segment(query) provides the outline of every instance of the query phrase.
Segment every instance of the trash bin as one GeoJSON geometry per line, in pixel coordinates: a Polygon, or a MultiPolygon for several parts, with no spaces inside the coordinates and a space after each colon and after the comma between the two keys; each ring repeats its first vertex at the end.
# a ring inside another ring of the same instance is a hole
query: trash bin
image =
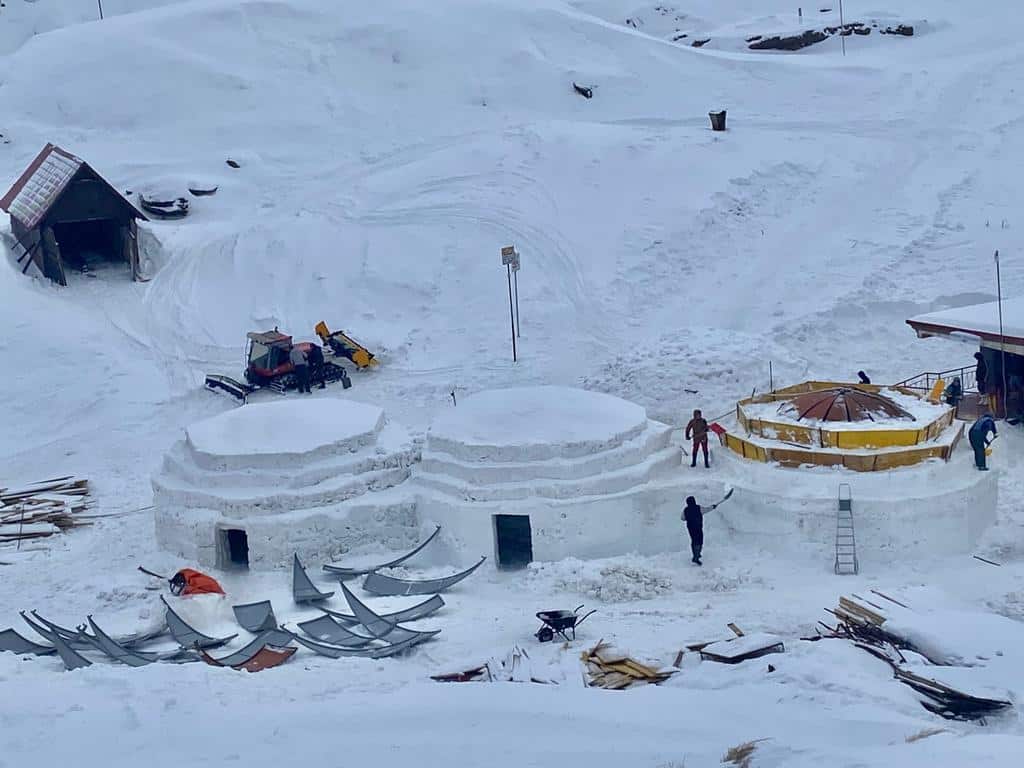
{"type": "Polygon", "coordinates": [[[712,131],[726,131],[726,113],[725,109],[720,111],[712,111],[708,113],[711,121],[712,131]]]}

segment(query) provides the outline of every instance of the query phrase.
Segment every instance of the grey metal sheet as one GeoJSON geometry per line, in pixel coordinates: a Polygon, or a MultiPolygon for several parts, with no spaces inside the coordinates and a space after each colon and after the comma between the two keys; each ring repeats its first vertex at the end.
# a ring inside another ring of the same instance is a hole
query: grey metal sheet
{"type": "MultiPolygon", "coordinates": [[[[382,619],[396,624],[406,621],[412,621],[424,618],[436,612],[445,605],[443,598],[439,595],[435,595],[412,607],[391,613],[385,614],[378,614],[382,619]]],[[[350,625],[361,624],[355,616],[323,608],[319,609],[341,623],[350,625]]]]}
{"type": "Polygon", "coordinates": [[[166,621],[172,637],[182,648],[193,649],[197,648],[204,649],[210,649],[220,647],[235,638],[237,634],[222,638],[215,638],[204,634],[193,628],[176,613],[166,599],[161,595],[160,599],[164,603],[166,610],[166,621]]]}
{"type": "Polygon", "coordinates": [[[388,639],[394,642],[400,642],[415,637],[426,639],[440,633],[440,630],[421,632],[401,627],[375,613],[352,593],[345,584],[341,584],[342,591],[350,607],[362,626],[376,639],[388,639]]]}
{"type": "Polygon", "coordinates": [[[136,652],[123,647],[116,642],[98,626],[90,615],[87,620],[93,632],[96,647],[111,658],[117,661],[132,667],[146,666],[161,659],[157,654],[136,652]]]}
{"type": "Polygon", "coordinates": [[[297,555],[293,553],[293,596],[296,603],[305,603],[325,600],[333,596],[334,592],[322,592],[313,583],[303,567],[297,555]]]}
{"type": "Polygon", "coordinates": [[[233,606],[233,611],[239,624],[247,630],[255,634],[269,630],[277,627],[277,621],[270,600],[233,606]]]}
{"type": "Polygon", "coordinates": [[[307,635],[317,641],[329,643],[336,646],[353,647],[367,646],[374,638],[366,637],[350,631],[341,625],[327,614],[318,618],[299,623],[298,627],[307,635]]]}
{"type": "Polygon", "coordinates": [[[66,670],[70,671],[79,668],[91,666],[92,662],[84,657],[68,645],[62,637],[56,633],[52,633],[51,641],[65,666],[66,670]]]}
{"type": "Polygon", "coordinates": [[[338,576],[343,580],[354,578],[385,568],[395,566],[409,560],[431,543],[441,530],[441,526],[437,525],[434,532],[426,539],[409,552],[393,560],[375,566],[362,568],[351,568],[339,565],[325,564],[322,569],[338,576]]]}
{"type": "Polygon", "coordinates": [[[7,629],[0,632],[0,651],[5,651],[21,655],[29,654],[36,655],[48,655],[56,653],[56,649],[52,646],[47,646],[35,643],[25,638],[13,629],[7,629]]]}
{"type": "Polygon", "coordinates": [[[386,645],[370,646],[359,648],[346,648],[327,645],[296,636],[295,640],[303,646],[320,655],[332,658],[349,657],[382,658],[402,653],[426,639],[421,637],[414,637],[395,643],[386,645]]]}
{"type": "Polygon", "coordinates": [[[451,587],[469,576],[482,565],[487,557],[482,557],[475,565],[463,571],[444,578],[425,580],[410,580],[398,579],[377,573],[371,573],[366,577],[363,587],[365,591],[384,596],[402,596],[432,594],[437,594],[451,587]]]}

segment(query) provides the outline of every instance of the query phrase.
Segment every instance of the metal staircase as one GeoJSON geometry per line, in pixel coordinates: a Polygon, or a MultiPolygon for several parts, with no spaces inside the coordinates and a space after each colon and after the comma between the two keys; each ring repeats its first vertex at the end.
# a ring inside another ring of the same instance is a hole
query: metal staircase
{"type": "Polygon", "coordinates": [[[850,485],[846,483],[841,483],[838,490],[838,501],[834,572],[840,575],[856,575],[859,571],[859,564],[857,559],[852,507],[852,495],[850,485]]]}

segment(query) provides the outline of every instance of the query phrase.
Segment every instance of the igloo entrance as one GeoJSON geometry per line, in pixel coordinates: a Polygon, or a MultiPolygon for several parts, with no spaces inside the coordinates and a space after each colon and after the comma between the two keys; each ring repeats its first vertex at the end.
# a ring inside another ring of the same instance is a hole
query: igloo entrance
{"type": "Polygon", "coordinates": [[[218,558],[218,567],[223,569],[232,568],[249,568],[249,552],[247,532],[241,529],[221,529],[217,532],[219,537],[218,558]]]}
{"type": "Polygon", "coordinates": [[[518,569],[525,568],[533,559],[532,535],[529,515],[514,515],[500,514],[494,516],[495,540],[495,545],[498,567],[504,569],[518,569]]]}

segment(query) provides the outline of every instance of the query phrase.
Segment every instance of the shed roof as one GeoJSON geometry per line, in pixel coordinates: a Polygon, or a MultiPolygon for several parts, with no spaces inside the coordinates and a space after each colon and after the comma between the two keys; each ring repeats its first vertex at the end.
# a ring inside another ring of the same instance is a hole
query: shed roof
{"type": "MultiPolygon", "coordinates": [[[[952,333],[961,333],[976,336],[984,341],[1000,342],[999,302],[988,302],[919,315],[905,321],[921,336],[936,335],[948,335],[952,333]]],[[[1024,345],[1024,297],[1002,300],[1002,325],[1004,338],[1008,344],[1024,345]]]]}
{"type": "Polygon", "coordinates": [[[138,218],[147,218],[83,160],[51,143],[47,143],[9,190],[0,200],[0,208],[6,212],[28,229],[36,227],[65,190],[77,173],[84,167],[130,207],[138,218]]]}

